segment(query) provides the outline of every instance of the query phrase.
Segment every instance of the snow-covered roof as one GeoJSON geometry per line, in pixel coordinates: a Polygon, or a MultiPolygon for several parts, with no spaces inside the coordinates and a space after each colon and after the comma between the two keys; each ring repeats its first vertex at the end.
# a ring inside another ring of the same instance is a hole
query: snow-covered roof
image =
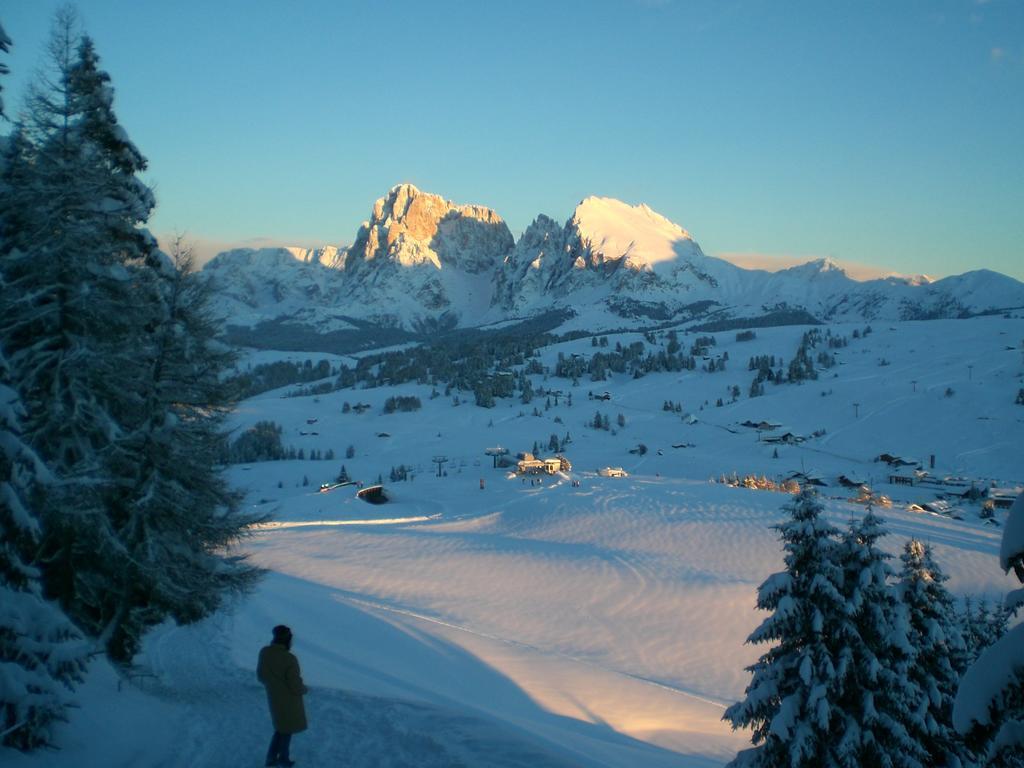
{"type": "Polygon", "coordinates": [[[991,498],[1017,498],[1024,490],[1020,487],[993,487],[988,490],[988,496],[991,498]]]}

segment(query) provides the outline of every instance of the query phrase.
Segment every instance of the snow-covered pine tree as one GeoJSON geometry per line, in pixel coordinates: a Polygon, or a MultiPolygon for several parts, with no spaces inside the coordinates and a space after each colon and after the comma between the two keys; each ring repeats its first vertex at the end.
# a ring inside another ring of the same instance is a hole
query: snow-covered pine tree
{"type": "Polygon", "coordinates": [[[849,766],[897,766],[919,768],[927,763],[926,749],[914,736],[924,728],[920,710],[924,695],[911,678],[914,650],[909,640],[906,612],[897,601],[889,582],[894,573],[887,562],[890,556],[879,549],[876,542],[886,534],[883,521],[869,508],[864,518],[851,524],[843,537],[840,549],[850,627],[840,657],[843,678],[841,694],[835,703],[843,712],[843,736],[838,747],[842,764],[849,766]]]}
{"type": "Polygon", "coordinates": [[[896,589],[896,596],[904,609],[908,637],[914,649],[914,659],[908,671],[910,679],[922,692],[919,708],[911,720],[911,734],[927,751],[926,765],[956,767],[971,762],[973,758],[952,726],[952,707],[966,655],[966,651],[954,600],[943,584],[947,579],[934,559],[930,545],[913,538],[905,544],[901,559],[902,564],[896,589]]]}
{"type": "MultiPolygon", "coordinates": [[[[49,473],[36,454],[22,441],[20,423],[23,412],[19,396],[11,386],[10,371],[6,358],[0,349],[0,744],[24,750],[50,743],[52,723],[64,719],[72,684],[79,680],[85,667],[87,647],[82,636],[56,605],[43,597],[40,573],[33,563],[41,532],[38,509],[49,473]]],[[[21,151],[21,135],[0,138],[3,151],[0,168],[6,167],[6,156],[21,151]]],[[[0,279],[0,305],[7,306],[14,296],[0,279]]],[[[0,51],[7,52],[11,42],[0,26],[0,51]]],[[[0,62],[0,74],[7,74],[7,66],[0,62]]],[[[0,100],[0,117],[4,106],[0,100]]]]}
{"type": "Polygon", "coordinates": [[[132,308],[130,278],[117,254],[102,241],[105,200],[97,194],[100,181],[95,148],[82,144],[80,127],[84,116],[77,110],[83,101],[70,90],[76,42],[73,16],[61,12],[50,47],[54,73],[33,88],[25,129],[15,132],[4,168],[2,264],[3,274],[14,300],[6,309],[0,325],[19,390],[25,394],[27,434],[43,456],[60,470],[97,468],[99,448],[107,444],[118,430],[104,398],[113,381],[106,375],[129,355],[116,349],[127,329],[125,318],[132,308]]]}
{"type": "Polygon", "coordinates": [[[78,42],[76,58],[66,76],[72,112],[78,116],[72,138],[86,151],[95,171],[92,210],[100,247],[105,252],[110,249],[114,263],[138,264],[157,254],[157,242],[143,226],[156,204],[153,192],[137,175],[146,169],[147,161],[120,125],[113,109],[113,94],[109,74],[99,68],[99,59],[92,40],[86,35],[78,42]]]}
{"type": "Polygon", "coordinates": [[[40,551],[47,588],[87,633],[96,637],[115,660],[130,660],[142,629],[169,616],[185,621],[203,616],[218,605],[225,591],[249,584],[255,572],[222,549],[241,533],[248,519],[237,514],[237,501],[212,469],[223,402],[214,385],[224,362],[190,281],[163,267],[152,237],[142,227],[155,203],[151,191],[137,178],[146,162],[114,117],[109,76],[101,70],[91,39],[79,37],[73,11],[60,11],[50,47],[52,70],[32,91],[25,125],[9,144],[0,204],[0,270],[16,298],[0,322],[0,336],[10,349],[14,376],[27,408],[26,436],[59,477],[61,493],[50,493],[40,551]]]}
{"type": "Polygon", "coordinates": [[[741,752],[730,765],[799,768],[843,766],[838,749],[846,717],[833,706],[842,696],[849,663],[841,653],[850,639],[843,571],[839,564],[837,530],[821,517],[823,508],[814,491],[805,487],[784,509],[791,518],[777,526],[785,553],[785,571],[771,575],[758,589],[757,608],[773,612],[748,638],[747,643],[775,643],[749,670],[754,676],[746,691],[746,698],[728,708],[723,718],[731,723],[733,728],[752,727],[754,748],[741,752]]]}
{"type": "MultiPolygon", "coordinates": [[[[985,765],[995,768],[1024,766],[1024,624],[1018,624],[982,652],[962,677],[953,708],[953,722],[958,732],[966,736],[968,744],[982,753],[985,765]]],[[[1000,553],[1000,564],[1004,571],[1013,570],[1019,581],[1024,585],[1024,494],[1020,494],[1011,507],[1004,530],[1000,553]]],[[[1015,611],[1024,603],[1024,589],[1018,589],[1007,596],[1006,605],[1015,611]]]]}
{"type": "Polygon", "coordinates": [[[141,401],[140,421],[113,443],[122,475],[130,472],[134,482],[119,495],[116,537],[126,553],[105,584],[105,594],[93,598],[117,608],[118,621],[107,626],[109,635],[101,638],[114,659],[131,659],[145,629],[170,617],[182,624],[197,620],[218,609],[226,595],[246,589],[260,573],[229,549],[260,517],[239,512],[240,495],[230,489],[217,467],[224,439],[221,428],[232,398],[224,373],[234,360],[233,353],[216,339],[216,326],[209,313],[209,288],[192,269],[192,256],[177,240],[170,258],[162,254],[152,259],[163,316],[148,338],[148,345],[135,351],[147,363],[134,387],[141,401]]]}
{"type": "Polygon", "coordinates": [[[0,320],[0,331],[26,411],[25,437],[60,480],[48,497],[40,555],[47,589],[89,635],[105,635],[121,614],[104,600],[111,577],[125,564],[126,550],[116,534],[123,524],[124,505],[119,502],[134,478],[116,446],[139,419],[142,403],[129,383],[142,378],[144,361],[137,353],[158,315],[152,303],[155,295],[141,269],[153,244],[149,236],[132,234],[152,209],[153,197],[134,176],[145,167],[140,155],[129,150],[123,130],[105,117],[112,95],[106,75],[98,71],[90,40],[79,38],[74,11],[62,10],[58,14],[49,50],[52,69],[32,88],[24,127],[7,153],[0,202],[0,269],[13,297],[0,320]]]}
{"type": "Polygon", "coordinates": [[[985,599],[977,599],[967,596],[959,616],[959,623],[965,646],[962,658],[956,660],[955,667],[962,673],[980,654],[984,649],[990,646],[1004,635],[1013,612],[998,602],[990,602],[985,599]]]}
{"type": "Polygon", "coordinates": [[[17,394],[9,385],[8,366],[0,351],[0,745],[26,750],[51,743],[53,722],[64,720],[72,683],[79,681],[85,667],[87,647],[83,637],[56,605],[43,597],[39,571],[32,563],[41,530],[36,508],[43,484],[49,479],[49,473],[31,449],[22,442],[19,430],[20,403],[17,394]]]}

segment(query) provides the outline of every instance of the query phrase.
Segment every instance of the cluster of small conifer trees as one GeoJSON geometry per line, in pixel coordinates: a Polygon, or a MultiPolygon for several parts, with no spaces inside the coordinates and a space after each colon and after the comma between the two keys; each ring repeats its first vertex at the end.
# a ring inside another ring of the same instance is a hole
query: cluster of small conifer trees
{"type": "Polygon", "coordinates": [[[406,412],[418,410],[423,406],[419,397],[413,396],[391,396],[384,402],[383,411],[386,415],[397,411],[406,412]]]}
{"type": "MultiPolygon", "coordinates": [[[[812,490],[804,489],[785,508],[790,518],[777,526],[785,553],[785,570],[769,577],[759,588],[757,606],[771,613],[750,636],[747,642],[772,646],[749,669],[753,674],[744,699],[728,708],[724,717],[734,728],[751,727],[754,747],[741,752],[730,765],[796,768],[858,766],[922,768],[926,766],[1021,765],[1019,753],[992,748],[993,726],[955,729],[953,712],[960,682],[984,648],[998,642],[1007,624],[1006,610],[957,610],[929,545],[913,539],[905,544],[898,573],[892,569],[877,543],[886,532],[882,520],[869,509],[865,517],[842,532],[824,519],[822,505],[812,490]]],[[[1006,681],[1008,692],[997,700],[1017,723],[1023,714],[1020,672],[1006,681]]]]}
{"type": "MultiPolygon", "coordinates": [[[[806,380],[816,380],[818,376],[815,361],[819,369],[827,369],[837,365],[835,354],[823,349],[813,357],[811,351],[824,341],[830,349],[844,348],[848,343],[847,337],[833,335],[830,330],[823,334],[820,329],[815,328],[804,333],[793,358],[783,372],[783,359],[770,355],[753,356],[749,359],[748,370],[757,372],[748,392],[750,398],[764,395],[765,390],[764,381],[774,384],[791,383],[800,383],[806,380]]],[[[854,338],[859,338],[859,331],[854,331],[854,338]]]]}
{"type": "MultiPolygon", "coordinates": [[[[241,401],[270,390],[297,383],[317,382],[338,375],[338,369],[332,367],[328,360],[322,359],[315,364],[309,358],[301,363],[294,361],[275,361],[258,364],[234,376],[235,396],[241,401]]],[[[296,391],[288,394],[292,396],[302,396],[320,394],[313,388],[300,388],[296,391]]],[[[328,382],[324,393],[334,391],[333,382],[328,382]]]]}
{"type": "MultiPolygon", "coordinates": [[[[152,192],[139,178],[147,162],[115,118],[110,77],[101,68],[92,39],[79,33],[73,10],[59,11],[48,51],[49,67],[29,92],[23,111],[0,139],[0,439],[0,736],[5,745],[28,749],[50,742],[53,723],[64,717],[68,687],[82,676],[88,656],[101,651],[118,663],[130,663],[146,629],[169,618],[188,623],[214,612],[227,594],[248,587],[259,573],[229,548],[254,520],[239,512],[239,498],[216,471],[228,398],[221,375],[231,361],[207,312],[207,295],[191,270],[189,254],[180,242],[167,257],[143,227],[155,204],[152,192]]],[[[11,44],[0,29],[0,50],[11,44]]]]}
{"type": "Polygon", "coordinates": [[[551,433],[547,441],[539,440],[534,440],[531,452],[533,456],[540,457],[545,453],[552,455],[565,451],[567,446],[572,440],[569,432],[567,432],[561,439],[556,433],[551,433]]]}

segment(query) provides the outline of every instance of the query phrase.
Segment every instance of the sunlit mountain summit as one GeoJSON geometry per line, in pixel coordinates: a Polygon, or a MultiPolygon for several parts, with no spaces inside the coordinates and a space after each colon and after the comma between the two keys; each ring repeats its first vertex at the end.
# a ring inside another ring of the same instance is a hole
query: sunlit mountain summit
{"type": "Polygon", "coordinates": [[[896,277],[856,280],[837,262],[827,257],[777,271],[745,268],[705,253],[689,231],[643,204],[632,205],[607,197],[582,199],[564,225],[541,213],[516,240],[500,214],[482,205],[456,203],[401,183],[375,202],[349,247],[241,249],[221,253],[203,269],[218,295],[218,311],[227,324],[241,329],[284,325],[314,334],[370,327],[420,333],[543,317],[553,327],[617,328],[629,323],[690,322],[718,327],[846,320],[912,320],[964,317],[1024,306],[1024,284],[997,272],[981,270],[942,279],[896,277]]]}

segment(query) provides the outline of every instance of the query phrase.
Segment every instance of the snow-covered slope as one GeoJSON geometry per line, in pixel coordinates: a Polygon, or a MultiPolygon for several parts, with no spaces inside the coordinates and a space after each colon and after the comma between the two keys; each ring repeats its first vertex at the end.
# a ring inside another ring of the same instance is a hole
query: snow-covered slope
{"type": "Polygon", "coordinates": [[[666,316],[696,302],[722,302],[721,283],[733,281],[740,268],[704,254],[687,231],[644,205],[632,206],[611,198],[589,197],[580,203],[559,235],[548,217],[539,217],[522,236],[511,258],[506,262],[502,279],[503,289],[495,294],[506,310],[521,313],[559,305],[583,312],[604,308],[620,326],[622,316],[631,316],[639,309],[639,314],[666,316]]]}
{"type": "Polygon", "coordinates": [[[1024,307],[1024,284],[1004,275],[985,270],[933,281],[923,276],[912,278],[893,277],[864,281],[854,280],[832,259],[821,259],[775,272],[744,268],[704,254],[688,232],[644,205],[630,206],[615,200],[589,197],[580,204],[557,240],[544,219],[542,248],[537,246],[537,223],[527,230],[506,266],[505,289],[497,294],[506,309],[518,311],[561,303],[587,315],[586,322],[601,327],[622,327],[622,318],[685,319],[695,311],[708,313],[712,319],[755,318],[781,310],[801,310],[820,320],[897,320],[960,317],[1003,309],[1024,307]]]}
{"type": "Polygon", "coordinates": [[[688,232],[643,204],[634,207],[610,198],[589,197],[582,201],[576,209],[567,227],[570,232],[569,251],[576,255],[572,263],[578,268],[585,266],[596,270],[613,271],[624,269],[641,272],[650,271],[662,272],[677,265],[682,260],[689,261],[706,259],[688,232]]]}
{"type": "MultiPolygon", "coordinates": [[[[119,683],[109,668],[97,665],[57,749],[30,755],[0,751],[0,764],[14,768],[75,768],[94,765],[199,768],[259,764],[270,734],[264,696],[253,675],[256,655],[275,623],[292,626],[309,694],[310,730],[294,738],[293,757],[303,765],[398,766],[489,768],[709,768],[727,763],[750,739],[720,720],[725,707],[742,696],[750,677],[744,669],[767,648],[744,643],[767,614],[755,608],[756,586],[783,564],[776,530],[786,494],[712,482],[733,472],[779,480],[797,471],[819,477],[829,520],[841,528],[865,510],[836,479],[854,477],[892,498],[884,549],[896,553],[910,536],[930,542],[955,594],[999,598],[1019,584],[998,567],[1004,509],[985,521],[980,502],[954,497],[968,485],[1019,488],[1023,482],[1019,447],[1024,408],[1013,403],[1024,373],[1024,320],[995,317],[877,325],[833,324],[828,330],[849,342],[832,350],[838,361],[813,381],[768,386],[763,396],[729,399],[730,387],[750,384],[749,357],[792,354],[807,327],[764,328],[745,341],[732,332],[716,334],[715,354],[730,353],[726,370],[612,375],[599,383],[534,372],[532,384],[560,394],[499,400],[494,408],[476,408],[459,393],[433,398],[430,384],[352,389],[301,397],[274,390],[241,403],[229,426],[241,430],[267,419],[281,425],[284,444],[338,459],[276,461],[230,468],[232,483],[247,490],[247,508],[277,517],[242,544],[254,562],[271,570],[254,593],[209,621],[185,627],[161,627],[148,638],[141,663],[156,676],[119,683]],[[488,446],[527,450],[551,436],[571,436],[564,449],[574,468],[535,484],[492,467],[488,446]],[[415,478],[386,486],[392,501],[379,507],[358,500],[349,485],[318,493],[318,484],[334,480],[342,463],[353,478],[369,483],[402,464],[415,478]],[[890,484],[893,469],[874,458],[884,452],[936,464],[916,485],[890,484]],[[420,397],[416,412],[384,412],[388,397],[420,397]],[[944,492],[957,517],[919,511],[944,492]],[[613,430],[592,428],[595,409],[611,417],[613,430]],[[762,433],[741,424],[766,420],[785,425],[762,433]],[[767,442],[783,430],[808,438],[801,442],[767,442]],[[595,469],[623,466],[629,477],[601,477],[595,469]],[[589,399],[588,390],[607,391],[609,399],[589,399]],[[681,402],[682,413],[664,409],[665,401],[681,402]],[[442,478],[433,461],[447,456],[442,478]]],[[[552,368],[563,357],[594,355],[591,339],[581,338],[543,347],[533,361],[552,368]]],[[[653,341],[634,331],[609,335],[607,350],[640,342],[655,356],[671,342],[666,328],[653,341]]]]}
{"type": "Polygon", "coordinates": [[[506,310],[521,314],[556,305],[572,307],[596,327],[622,327],[622,318],[685,319],[697,309],[715,319],[760,317],[779,310],[802,310],[820,320],[884,319],[895,320],[958,317],[1003,308],[1024,308],[1024,284],[998,273],[983,270],[940,280],[893,278],[864,281],[853,280],[837,262],[824,258],[775,272],[744,268],[705,254],[687,231],[644,205],[631,206],[613,199],[591,197],[582,201],[559,234],[548,217],[540,217],[528,228],[505,265],[495,300],[506,310]]]}
{"type": "Polygon", "coordinates": [[[347,328],[350,318],[380,326],[420,330],[471,326],[538,314],[557,307],[574,311],[577,325],[594,329],[622,327],[625,323],[677,320],[727,321],[780,313],[821,320],[897,320],[957,317],[1024,306],[1024,283],[986,269],[940,280],[893,278],[857,281],[832,260],[822,259],[775,272],[744,268],[705,254],[689,232],[643,204],[634,206],[609,198],[587,197],[563,226],[541,214],[515,243],[503,219],[487,207],[457,204],[403,183],[378,200],[348,250],[271,249],[222,253],[205,268],[221,297],[221,314],[229,323],[251,326],[271,320],[304,325],[321,332],[347,328]]]}
{"type": "Polygon", "coordinates": [[[215,292],[214,311],[228,325],[252,326],[264,321],[285,318],[294,323],[307,323],[328,331],[348,327],[345,323],[336,322],[329,326],[323,323],[325,309],[344,305],[347,287],[340,270],[344,268],[343,251],[331,247],[322,249],[279,248],[237,249],[221,253],[205,265],[202,272],[215,292]]]}

